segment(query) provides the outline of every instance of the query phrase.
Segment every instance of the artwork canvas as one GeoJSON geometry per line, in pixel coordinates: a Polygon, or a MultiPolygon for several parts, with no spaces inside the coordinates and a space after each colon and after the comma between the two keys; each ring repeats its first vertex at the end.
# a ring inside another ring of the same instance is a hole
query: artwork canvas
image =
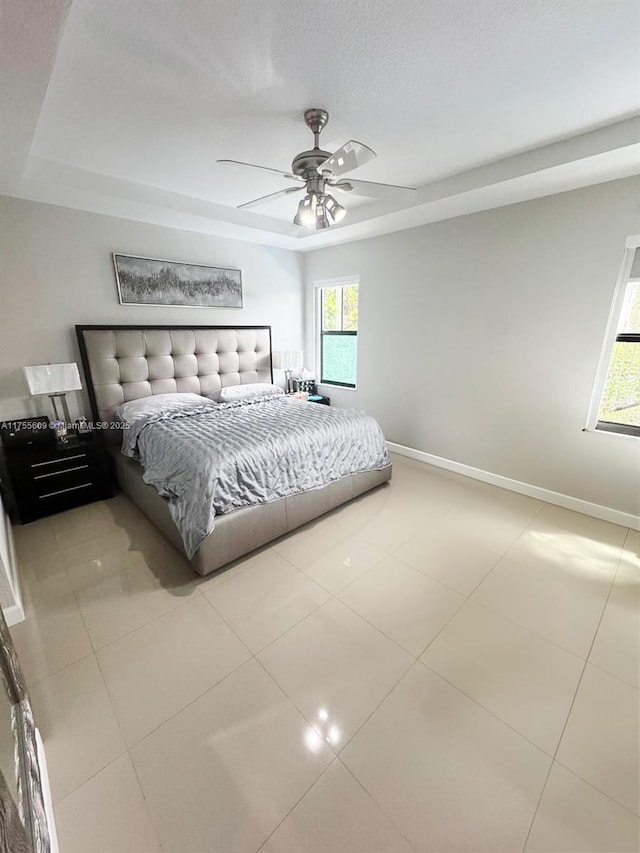
{"type": "Polygon", "coordinates": [[[120,304],[170,306],[243,308],[242,292],[241,271],[197,264],[192,264],[113,254],[120,304]]]}

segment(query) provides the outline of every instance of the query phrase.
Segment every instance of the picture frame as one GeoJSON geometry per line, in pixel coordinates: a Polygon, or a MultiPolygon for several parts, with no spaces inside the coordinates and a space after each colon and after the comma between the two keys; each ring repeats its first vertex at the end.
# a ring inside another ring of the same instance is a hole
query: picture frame
{"type": "Polygon", "coordinates": [[[243,297],[241,271],[233,268],[224,268],[201,264],[164,260],[113,253],[113,260],[120,305],[145,305],[165,307],[243,308],[243,297]]]}

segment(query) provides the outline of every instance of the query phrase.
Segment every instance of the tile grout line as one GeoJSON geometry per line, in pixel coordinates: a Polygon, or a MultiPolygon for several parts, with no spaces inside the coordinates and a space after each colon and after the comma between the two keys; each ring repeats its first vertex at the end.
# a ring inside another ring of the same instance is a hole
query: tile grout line
{"type": "MultiPolygon", "coordinates": [[[[483,603],[470,598],[468,602],[502,619],[523,631],[553,646],[559,650],[582,661],[586,661],[588,656],[584,656],[561,645],[555,641],[548,638],[514,620],[513,618],[506,616],[502,613],[483,603]]],[[[606,599],[605,601],[589,647],[590,649],[597,632],[606,604],[606,599]]]]}
{"type": "MultiPolygon", "coordinates": [[[[340,748],[337,752],[330,746],[329,747],[336,757],[341,752],[367,721],[371,715],[384,700],[404,676],[413,665],[413,661],[402,674],[399,678],[398,681],[393,684],[380,702],[374,709],[358,727],[344,744],[340,748]]],[[[309,720],[306,714],[298,706],[290,696],[286,692],[284,688],[270,672],[266,668],[264,664],[256,657],[256,660],[283,693],[286,697],[301,715],[304,720],[313,728],[313,722],[309,720]]],[[[401,650],[406,653],[405,650],[395,644],[401,650]]],[[[378,629],[374,628],[378,633],[382,634],[378,629]]],[[[359,613],[354,615],[359,616],[359,613]]],[[[386,639],[389,639],[383,634],[386,639]]],[[[330,602],[326,602],[327,605],[330,602]]]]}
{"type": "Polygon", "coordinates": [[[238,638],[248,650],[252,657],[257,658],[257,655],[261,654],[268,648],[291,631],[305,620],[331,601],[335,596],[328,590],[308,576],[300,569],[290,563],[289,565],[306,578],[328,594],[329,598],[325,601],[317,605],[308,613],[303,616],[297,621],[276,637],[271,640],[262,648],[258,651],[254,653],[242,639],[233,627],[217,608],[204,592],[202,594],[208,603],[238,638]]]}
{"type": "MultiPolygon", "coordinates": [[[[383,552],[382,556],[378,559],[357,578],[353,581],[349,581],[346,585],[335,592],[331,590],[306,572],[305,569],[300,569],[307,577],[319,585],[335,598],[337,597],[354,583],[363,578],[374,568],[391,555],[383,552]]],[[[364,540],[357,540],[364,544],[370,544],[364,542],[364,540]]],[[[356,538],[354,534],[353,538],[356,538]]]]}
{"type": "Polygon", "coordinates": [[[109,768],[124,756],[128,755],[128,751],[125,749],[118,754],[118,755],[111,759],[104,765],[90,775],[81,783],[66,793],[63,797],[58,800],[52,800],[54,811],[67,799],[73,795],[86,784],[93,780],[105,770],[109,768]]]}
{"type": "MultiPolygon", "coordinates": [[[[127,632],[97,648],[94,647],[94,653],[97,655],[107,649],[124,639],[129,637],[146,627],[173,613],[198,599],[192,597],[175,605],[170,609],[153,617],[140,625],[127,631],[127,632]]],[[[79,605],[80,612],[82,616],[82,611],[79,605]]],[[[91,638],[89,633],[90,641],[91,638]]]]}
{"type": "MultiPolygon", "coordinates": [[[[289,696],[284,689],[258,658],[259,655],[307,619],[332,601],[336,601],[349,610],[358,618],[363,620],[367,624],[375,631],[383,636],[397,647],[401,651],[412,656],[412,653],[406,650],[395,641],[361,615],[355,611],[347,604],[339,599],[338,595],[327,590],[330,596],[330,598],[301,619],[277,637],[272,640],[262,649],[253,656],[256,661],[263,669],[269,677],[273,681],[310,726],[314,725],[289,696]]],[[[415,661],[415,659],[400,677],[398,681],[393,685],[385,695],[379,704],[384,700],[399,682],[404,677],[415,661]]],[[[341,751],[366,722],[370,714],[339,750],[341,751]]],[[[364,573],[363,577],[370,571],[376,566],[373,566],[364,573]]],[[[339,753],[334,752],[337,758],[339,753]]],[[[387,555],[381,559],[386,559],[387,555]]],[[[304,571],[298,568],[298,571],[304,571]]],[[[373,710],[375,711],[379,705],[373,710]]],[[[351,584],[348,584],[346,588],[351,584]]],[[[210,602],[213,607],[214,605],[210,602]]]]}
{"type": "MultiPolygon", "coordinates": [[[[445,588],[462,595],[466,595],[467,600],[476,605],[504,619],[519,628],[553,645],[559,649],[582,660],[588,659],[574,651],[570,650],[554,641],[528,628],[511,618],[487,605],[472,598],[472,597],[482,583],[484,583],[503,560],[507,557],[513,547],[512,543],[489,570],[483,578],[479,581],[471,592],[467,594],[463,593],[449,586],[437,578],[425,573],[408,563],[400,557],[395,554],[390,554],[404,564],[425,575],[430,579],[439,583],[445,588]]],[[[618,562],[609,582],[610,586],[606,597],[603,597],[603,602],[601,616],[594,633],[594,640],[600,623],[602,615],[606,606],[622,555],[622,552],[618,558],[618,562]]],[[[535,572],[540,577],[545,578],[544,574],[539,572],[532,566],[523,564],[523,566],[535,572]]],[[[558,578],[553,580],[557,582],[562,583],[567,587],[574,589],[571,583],[558,578]]],[[[528,530],[530,525],[535,521],[535,516],[530,523],[520,535],[518,539],[528,530]]],[[[595,598],[600,598],[596,594],[585,590],[585,592],[595,598]]],[[[593,640],[591,641],[587,658],[590,651],[593,640]]],[[[544,507],[540,509],[538,515],[542,510],[544,507]]],[[[421,654],[426,650],[427,646],[421,654]]]]}
{"type": "Polygon", "coordinates": [[[192,699],[185,705],[145,734],[134,743],[129,746],[125,743],[126,749],[129,753],[135,749],[149,737],[180,714],[185,711],[211,691],[219,686],[226,680],[238,672],[243,667],[250,662],[251,658],[247,658],[213,684],[209,686],[200,694],[192,699]]]}
{"type": "MultiPolygon", "coordinates": [[[[89,642],[91,649],[89,653],[73,661],[67,663],[51,672],[39,679],[35,680],[33,684],[29,684],[25,676],[28,693],[38,685],[47,679],[61,673],[69,667],[95,656],[95,650],[74,590],[70,587],[70,591],[76,606],[83,627],[89,642]]],[[[34,621],[37,621],[37,607],[32,600],[30,609],[33,611],[34,621]]],[[[44,519],[46,522],[45,529],[49,529],[55,540],[55,535],[51,529],[50,517],[44,519]]],[[[69,583],[67,567],[65,562],[64,567],[64,576],[68,584],[69,583]]],[[[18,573],[21,584],[23,583],[23,579],[20,573],[19,558],[18,561],[18,573]]],[[[25,622],[28,617],[26,603],[25,604],[25,622]]],[[[44,605],[40,605],[40,609],[45,610],[44,605]]],[[[24,562],[28,564],[30,562],[25,559],[24,562]]]]}
{"type": "MultiPolygon", "coordinates": [[[[69,593],[73,596],[78,612],[91,647],[91,651],[81,657],[69,662],[47,674],[35,680],[31,685],[27,684],[27,686],[32,688],[49,678],[58,675],[68,668],[85,660],[92,656],[96,656],[102,651],[159,619],[180,608],[194,600],[193,598],[175,605],[173,608],[126,632],[126,633],[98,648],[95,647],[89,631],[78,599],[77,592],[82,592],[82,590],[77,591],[70,587],[69,593]]],[[[37,607],[32,607],[33,615],[36,616],[38,609],[45,610],[44,604],[37,607]]],[[[112,574],[119,574],[127,570],[125,569],[112,574]]],[[[111,577],[114,575],[110,575],[106,577],[111,577]]]]}
{"type": "MultiPolygon", "coordinates": [[[[326,745],[333,757],[327,768],[323,772],[309,787],[283,819],[280,823],[282,823],[310,790],[337,760],[348,770],[339,756],[347,745],[366,723],[372,714],[376,711],[379,706],[406,676],[409,671],[414,664],[412,663],[402,674],[396,683],[393,684],[389,690],[373,710],[340,748],[340,750],[336,752],[330,744],[326,745]]],[[[286,699],[294,708],[305,722],[312,728],[314,728],[313,724],[270,672],[269,672],[261,661],[255,658],[257,663],[261,666],[267,676],[278,688],[286,699]]],[[[262,848],[268,839],[267,837],[257,852],[262,848]]],[[[371,796],[367,790],[363,788],[369,796],[371,796]]],[[[270,835],[278,828],[276,827],[270,835]]],[[[386,812],[382,812],[386,817],[386,812]]]]}
{"type": "Polygon", "coordinates": [[[150,807],[134,761],[131,755],[131,751],[128,747],[126,753],[132,768],[139,789],[144,803],[145,811],[149,820],[149,824],[152,828],[154,836],[160,850],[165,849],[163,844],[150,807]]]}
{"type": "Polygon", "coordinates": [[[538,799],[524,844],[523,843],[522,853],[526,853],[526,849],[550,776],[568,724],[589,662],[589,658],[597,637],[598,633],[607,605],[609,601],[622,559],[623,549],[621,548],[615,571],[612,576],[604,607],[602,611],[579,678],[556,748],[538,799]]]}
{"type": "MultiPolygon", "coordinates": [[[[145,805],[145,809],[156,840],[160,849],[164,849],[160,836],[141,781],[138,772],[132,753],[134,749],[156,731],[169,722],[209,692],[217,687],[225,680],[233,675],[241,669],[251,658],[251,656],[236,666],[228,673],[188,703],[146,734],[129,747],[123,735],[122,739],[125,749],[127,755],[131,765],[145,805]]],[[[199,587],[196,586],[195,589],[206,603],[219,617],[245,649],[252,656],[251,652],[224,619],[208,600],[204,594],[200,592],[199,587]]],[[[112,698],[96,653],[94,652],[105,687],[118,727],[122,734],[120,723],[114,707],[112,698]]],[[[124,636],[129,636],[152,622],[156,621],[169,613],[171,613],[195,599],[191,599],[183,604],[154,619],[124,636]]]]}
{"type": "Polygon", "coordinates": [[[602,790],[595,785],[590,781],[584,778],[574,770],[569,767],[561,761],[554,759],[553,763],[561,767],[573,776],[574,776],[590,788],[603,796],[619,808],[625,811],[637,821],[640,819],[640,812],[635,812],[627,806],[617,800],[605,791],[602,790]]]}
{"type": "Polygon", "coordinates": [[[61,675],[66,670],[73,666],[75,666],[95,656],[95,652],[92,647],[90,652],[75,660],[67,663],[61,667],[56,669],[52,672],[36,680],[32,683],[26,682],[27,686],[27,692],[30,694],[32,690],[37,688],[44,682],[51,678],[61,675]]]}
{"type": "MultiPolygon", "coordinates": [[[[192,699],[186,704],[141,737],[134,743],[129,745],[124,740],[126,748],[129,753],[147,738],[167,723],[169,722],[213,689],[217,687],[225,680],[234,674],[246,664],[253,656],[251,651],[221,615],[206,598],[201,596],[246,650],[250,657],[248,657],[219,679],[215,683],[210,685],[201,693],[192,699]]],[[[139,630],[152,622],[163,617],[161,615],[135,631],[139,630]]],[[[165,614],[161,614],[164,616],[174,612],[177,608],[165,614]]],[[[107,686],[107,692],[111,698],[110,693],[107,686]]],[[[127,636],[135,632],[131,632],[127,636]]],[[[191,602],[184,602],[186,604],[191,602]]]]}
{"type": "MultiPolygon", "coordinates": [[[[208,599],[204,593],[201,593],[202,597],[213,611],[221,620],[246,650],[249,656],[232,670],[188,703],[183,708],[176,712],[145,735],[127,750],[130,750],[136,747],[152,734],[179,714],[186,710],[189,707],[236,672],[252,660],[254,660],[265,672],[268,677],[277,687],[296,710],[301,714],[302,718],[306,721],[306,717],[301,713],[297,707],[274,678],[264,667],[257,657],[264,649],[254,654],[242,639],[236,632],[233,627],[215,607],[215,605],[208,599]]],[[[302,618],[298,624],[312,614],[323,605],[319,605],[316,609],[302,618]]],[[[279,637],[270,642],[275,642],[279,637]]],[[[291,628],[284,632],[287,633],[291,628]]]]}
{"type": "MultiPolygon", "coordinates": [[[[303,574],[310,580],[332,595],[333,593],[317,581],[294,563],[284,554],[278,549],[277,544],[300,533],[300,529],[295,529],[269,542],[252,552],[249,561],[253,560],[257,563],[251,563],[240,571],[226,579],[221,579],[229,567],[224,566],[214,572],[209,580],[212,580],[217,577],[221,577],[220,583],[215,586],[223,586],[236,577],[244,574],[254,566],[260,564],[260,557],[272,550],[274,555],[285,561],[292,567],[303,574]]],[[[302,535],[301,541],[320,531],[312,530],[305,530],[302,535]]],[[[196,586],[199,589],[207,583],[207,575],[202,575],[203,581],[196,586]]],[[[236,568],[241,557],[233,561],[234,566],[230,568],[236,568]]],[[[347,532],[343,538],[347,538],[353,533],[347,532]]],[[[340,544],[341,539],[336,545],[340,544]]]]}
{"type": "MultiPolygon", "coordinates": [[[[488,569],[486,573],[475,585],[470,593],[462,592],[454,587],[447,584],[441,579],[413,565],[397,553],[404,546],[400,546],[396,551],[388,556],[392,556],[404,565],[413,569],[429,579],[435,581],[447,589],[460,595],[470,598],[484,580],[488,577],[505,555],[499,556],[495,563],[488,569]]],[[[416,538],[422,534],[417,534],[412,538],[416,538]]],[[[407,544],[413,540],[408,540],[407,544]]]]}
{"type": "Polygon", "coordinates": [[[464,691],[463,689],[451,681],[441,673],[434,669],[421,659],[415,662],[420,665],[447,684],[496,720],[510,730],[548,758],[552,760],[552,754],[534,742],[528,737],[517,729],[511,724],[499,717],[497,713],[484,705],[477,699],[464,691]]]}
{"type": "MultiPolygon", "coordinates": [[[[128,752],[119,721],[114,709],[112,699],[104,678],[97,656],[95,652],[91,655],[87,655],[82,661],[88,660],[93,657],[103,686],[107,697],[110,709],[117,727],[117,731],[120,736],[123,748],[118,754],[103,765],[71,790],[59,801],[52,800],[55,812],[56,805],[67,797],[74,793],[121,757],[128,752]]],[[[75,665],[81,661],[77,661],[64,669],[75,665]]],[[[45,747],[45,756],[46,754],[46,743],[43,737],[43,743],[45,747]]]]}
{"type": "MultiPolygon", "coordinates": [[[[361,577],[350,583],[334,596],[341,603],[362,619],[405,652],[413,657],[414,653],[406,649],[381,629],[339,597],[345,591],[374,570],[383,561],[380,560],[366,571],[361,577]]],[[[437,583],[444,589],[455,593],[464,599],[446,621],[442,627],[419,653],[414,659],[414,663],[419,662],[421,658],[429,647],[445,629],[450,622],[470,598],[473,593],[465,594],[446,585],[436,578],[426,575],[428,579],[437,583]]],[[[396,556],[395,552],[387,553],[385,559],[392,557],[419,574],[425,576],[422,572],[396,556]]],[[[485,577],[493,570],[502,557],[500,557],[489,571],[485,577]]],[[[397,547],[396,551],[403,547],[404,543],[397,547]]],[[[421,534],[418,533],[411,537],[407,541],[421,534]]]]}
{"type": "MultiPolygon", "coordinates": [[[[106,681],[96,650],[94,647],[93,656],[98,672],[109,703],[110,710],[117,727],[118,732],[124,749],[117,757],[114,761],[123,754],[128,754],[127,746],[119,719],[114,706],[113,700],[106,681]]],[[[81,609],[74,590],[72,589],[81,619],[93,649],[93,642],[90,635],[81,609]]],[[[86,779],[73,790],[76,791],[90,779],[86,779]]],[[[100,769],[98,773],[105,769],[112,761],[100,769]]],[[[92,779],[97,773],[88,778],[92,779]]]]}
{"type": "Polygon", "coordinates": [[[346,607],[356,616],[361,619],[405,653],[409,655],[413,658],[413,663],[417,662],[431,644],[440,634],[466,602],[464,598],[447,619],[443,626],[417,655],[403,646],[396,640],[390,636],[383,630],[372,622],[365,616],[357,611],[354,607],[336,596],[339,603],[346,607]]]}
{"type": "Polygon", "coordinates": [[[626,680],[618,675],[611,672],[605,668],[601,665],[593,663],[592,661],[588,661],[589,665],[595,669],[631,688],[637,691],[640,691],[640,687],[634,683],[626,680]]]}
{"type": "Polygon", "coordinates": [[[414,660],[404,671],[395,683],[390,688],[380,701],[351,736],[342,746],[336,755],[340,758],[347,747],[368,722],[395,689],[399,687],[402,682],[406,679],[411,669],[420,661],[414,660]]]}
{"type": "Polygon", "coordinates": [[[328,765],[303,793],[261,843],[254,853],[258,853],[262,850],[269,840],[286,820],[304,798],[327,773],[334,764],[339,761],[338,757],[334,754],[328,765]]]}
{"type": "MultiPolygon", "coordinates": [[[[597,593],[587,589],[577,582],[561,577],[551,577],[550,571],[541,570],[538,565],[532,558],[530,563],[527,560],[512,556],[511,552],[515,546],[515,542],[500,559],[492,569],[496,568],[499,562],[503,560],[508,559],[515,563],[523,569],[532,572],[538,577],[560,584],[561,586],[573,591],[578,590],[589,596],[596,598],[602,597],[597,593]]],[[[616,557],[615,564],[616,566],[611,573],[612,578],[616,575],[617,567],[621,554],[616,557]]]]}
{"type": "MultiPolygon", "coordinates": [[[[96,586],[106,580],[110,580],[116,576],[123,574],[131,569],[131,567],[125,567],[102,578],[94,583],[88,585],[79,590],[71,590],[74,596],[92,647],[96,654],[114,643],[128,636],[148,624],[155,621],[165,615],[193,600],[194,599],[185,597],[185,601],[175,603],[173,606],[163,613],[153,617],[142,624],[128,630],[120,636],[96,648],[82,611],[79,595],[87,590],[96,586]]],[[[194,593],[198,590],[197,586],[189,578],[188,582],[194,593]]],[[[148,567],[155,578],[160,580],[154,568],[148,567]]],[[[162,584],[158,587],[168,591],[167,587],[163,587],[162,584]]]]}
{"type": "Polygon", "coordinates": [[[345,770],[365,794],[374,804],[407,843],[409,850],[418,853],[401,828],[397,825],[395,821],[386,811],[372,794],[357,777],[340,756],[338,754],[337,759],[345,770]]]}

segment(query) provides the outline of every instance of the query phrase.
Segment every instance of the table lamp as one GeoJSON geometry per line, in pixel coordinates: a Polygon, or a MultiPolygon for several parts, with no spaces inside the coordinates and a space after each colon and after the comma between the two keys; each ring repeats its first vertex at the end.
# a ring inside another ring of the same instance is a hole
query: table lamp
{"type": "Polygon", "coordinates": [[[285,372],[286,384],[286,393],[290,393],[293,391],[292,380],[292,371],[298,371],[302,369],[303,365],[303,351],[280,351],[273,353],[273,366],[277,368],[281,369],[285,372]]]}
{"type": "Polygon", "coordinates": [[[73,363],[63,363],[61,364],[48,364],[23,367],[24,372],[31,396],[48,395],[51,400],[54,411],[55,420],[64,420],[65,424],[70,425],[70,416],[66,399],[66,392],[80,390],[82,387],[77,365],[73,363]],[[57,404],[59,399],[63,417],[59,416],[57,404]]]}

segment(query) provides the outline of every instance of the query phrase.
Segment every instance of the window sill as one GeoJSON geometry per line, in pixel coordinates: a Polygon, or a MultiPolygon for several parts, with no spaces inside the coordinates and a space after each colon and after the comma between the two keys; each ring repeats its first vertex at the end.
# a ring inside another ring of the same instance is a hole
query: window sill
{"type": "Polygon", "coordinates": [[[316,387],[320,387],[331,390],[336,391],[336,390],[353,392],[358,390],[357,386],[353,387],[344,385],[334,384],[330,384],[318,382],[316,387]]]}
{"type": "Polygon", "coordinates": [[[640,438],[640,434],[619,431],[612,429],[607,429],[592,427],[585,427],[582,432],[611,436],[618,438],[629,439],[636,439],[640,438]]]}

